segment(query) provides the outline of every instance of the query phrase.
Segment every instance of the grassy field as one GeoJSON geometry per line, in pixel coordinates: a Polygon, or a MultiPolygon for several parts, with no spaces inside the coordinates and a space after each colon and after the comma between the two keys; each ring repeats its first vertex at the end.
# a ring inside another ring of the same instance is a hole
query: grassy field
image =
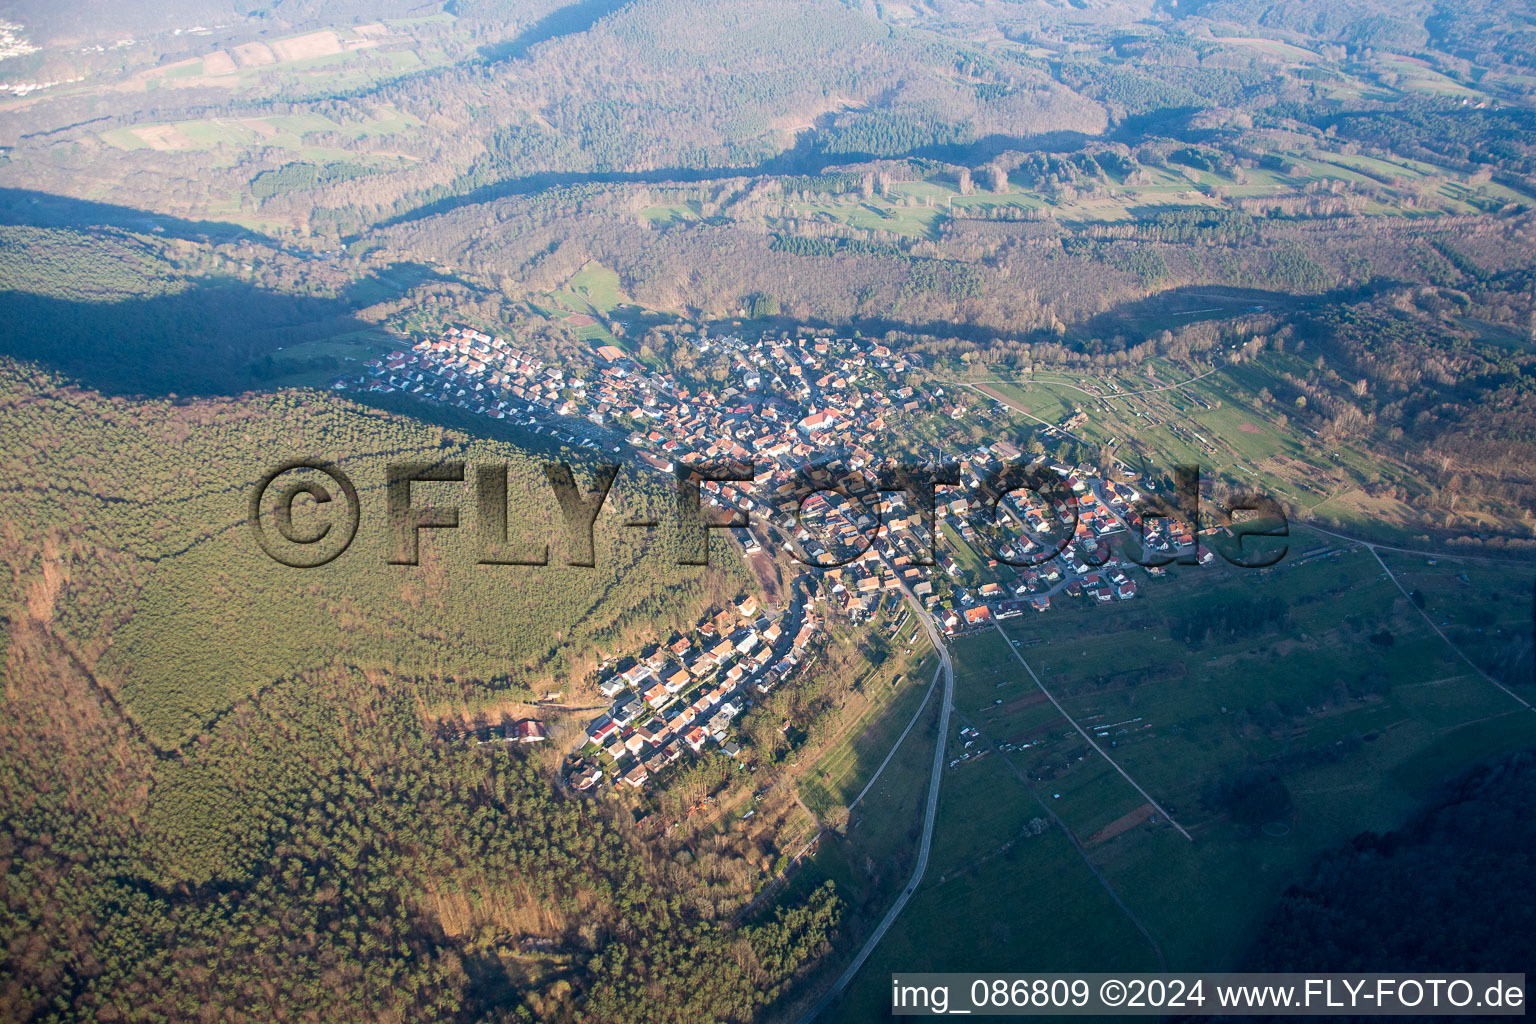
{"type": "Polygon", "coordinates": [[[864,230],[884,232],[912,238],[935,238],[938,225],[947,215],[947,204],[939,202],[932,206],[897,203],[881,197],[872,197],[866,200],[847,200],[816,203],[791,203],[791,209],[802,219],[829,219],[847,226],[864,230]]]}
{"type": "Polygon", "coordinates": [[[327,340],[300,343],[280,349],[273,355],[279,365],[288,360],[303,361],[327,358],[335,359],[338,365],[334,368],[324,367],[280,374],[269,382],[271,386],[296,387],[322,387],[339,374],[358,374],[362,372],[362,364],[404,346],[397,340],[392,340],[381,331],[361,331],[327,340]]]}
{"type": "Polygon", "coordinates": [[[812,858],[792,875],[776,903],[791,904],[827,880],[833,881],[848,911],[835,939],[835,947],[801,991],[820,992],[839,975],[910,876],[923,815],[938,714],[938,702],[933,700],[852,815],[845,835],[826,833],[812,858]]]}
{"type": "Polygon", "coordinates": [[[1308,65],[1319,62],[1321,58],[1316,52],[1289,43],[1269,39],[1249,37],[1214,37],[1213,42],[1250,49],[1291,62],[1308,65]]]}
{"type": "Polygon", "coordinates": [[[624,293],[617,273],[594,260],[585,265],[558,290],[548,293],[544,301],[535,307],[544,315],[557,320],[576,319],[572,326],[578,337],[592,342],[594,346],[611,345],[627,348],[612,332],[606,323],[620,307],[632,305],[632,300],[624,293]]]}
{"type": "MultiPolygon", "coordinates": [[[[1069,970],[1089,963],[1106,970],[1156,970],[1156,952],[1117,904],[1066,833],[1049,826],[1050,813],[1062,800],[1023,781],[996,752],[945,770],[929,868],[920,888],[855,981],[838,1012],[842,1020],[876,1020],[889,1002],[889,974],[901,970],[1069,970]]],[[[1002,689],[1013,695],[1022,670],[1008,659],[1006,644],[994,631],[955,643],[957,718],[970,717],[972,705],[992,706],[988,698],[1002,689]]],[[[952,760],[964,749],[955,724],[948,755],[952,760]]]]}
{"type": "Polygon", "coordinates": [[[623,293],[618,273],[594,261],[586,264],[567,284],[562,297],[568,296],[574,301],[583,303],[595,313],[606,315],[616,307],[632,301],[623,293]]]}
{"type": "Polygon", "coordinates": [[[695,199],[680,202],[647,206],[639,211],[641,217],[654,227],[658,227],[678,221],[689,221],[698,219],[700,215],[700,203],[695,199]]]}
{"type": "Polygon", "coordinates": [[[365,154],[309,141],[309,136],[321,133],[337,133],[356,139],[407,137],[421,124],[412,116],[389,109],[373,117],[351,121],[336,121],[320,115],[279,115],[251,118],[215,118],[132,125],[100,133],[101,140],[123,150],[150,149],[165,151],[211,151],[223,147],[247,150],[271,148],[290,151],[300,158],[311,160],[375,160],[365,154]]]}
{"type": "MultiPolygon", "coordinates": [[[[1372,215],[1421,216],[1431,212],[1464,213],[1529,199],[1492,182],[1468,188],[1458,173],[1417,161],[1384,159],[1324,150],[1280,152],[1297,173],[1258,166],[1229,174],[1183,166],[1142,168],[1143,180],[1131,186],[1115,178],[1088,192],[1061,192],[1014,187],[998,193],[977,185],[969,194],[961,194],[957,183],[941,179],[896,182],[885,194],[866,196],[849,193],[786,204],[797,219],[830,221],[852,228],[914,239],[935,238],[943,219],[970,214],[984,216],[1005,208],[1017,212],[1048,209],[1058,222],[1076,227],[1134,221],[1166,209],[1228,206],[1216,189],[1235,199],[1295,195],[1310,184],[1334,181],[1373,185],[1389,182],[1407,188],[1434,174],[1438,187],[1411,210],[1396,204],[1369,203],[1365,212],[1372,215]]],[[[1405,89],[1445,89],[1448,96],[1465,87],[1405,61],[1401,72],[1405,89]]],[[[1301,62],[1317,59],[1310,51],[1268,40],[1226,40],[1230,43],[1269,49],[1274,55],[1301,62]]],[[[693,212],[679,205],[656,205],[640,214],[655,225],[693,217],[693,212]]]]}
{"type": "Polygon", "coordinates": [[[1395,87],[1402,91],[1422,92],[1437,96],[1445,96],[1457,98],[1482,99],[1483,94],[1460,83],[1429,67],[1423,62],[1412,58],[1381,54],[1372,64],[1377,70],[1388,70],[1398,75],[1395,87]]]}
{"type": "Polygon", "coordinates": [[[1090,963],[1103,970],[1156,970],[1156,952],[1122,912],[1064,833],[1054,828],[1032,836],[1027,828],[1030,819],[1044,819],[1047,813],[1034,794],[995,757],[972,765],[972,783],[942,796],[935,848],[927,879],[859,977],[844,1008],[844,1020],[878,1020],[872,1010],[888,997],[890,972],[918,967],[939,971],[1070,970],[1090,963]],[[985,807],[991,813],[979,822],[973,815],[985,807]]]}
{"type": "Polygon", "coordinates": [[[1367,485],[1394,484],[1416,491],[1422,484],[1406,466],[1373,442],[1358,440],[1325,445],[1289,421],[1279,403],[1261,401],[1266,388],[1280,388],[1284,375],[1306,373],[1305,362],[1292,353],[1267,351],[1241,363],[1223,365],[1214,372],[1152,360],[1148,366],[1156,375],[1095,377],[1059,374],[1012,382],[989,380],[983,386],[1006,402],[978,413],[1011,415],[1020,437],[1042,421],[1060,427],[1079,409],[1088,418],[1072,428],[1072,434],[1093,448],[1114,442],[1116,455],[1131,466],[1163,471],[1174,465],[1198,465],[1203,475],[1222,477],[1235,488],[1268,494],[1300,512],[1315,512],[1356,533],[1388,543],[1427,543],[1413,510],[1367,493],[1367,485]],[[1164,386],[1186,380],[1176,389],[1164,386]]]}
{"type": "MultiPolygon", "coordinates": [[[[1154,818],[1108,838],[1096,834],[1146,802],[1043,696],[994,630],[956,641],[956,720],[976,723],[986,739],[1016,743],[1024,749],[973,759],[945,772],[932,865],[924,884],[858,980],[846,1008],[870,1020],[888,996],[888,973],[898,970],[1146,969],[1156,960],[1131,918],[1109,899],[1095,869],[1149,931],[1172,967],[1212,969],[1235,964],[1277,896],[1321,853],[1366,830],[1383,832],[1399,825],[1446,779],[1489,757],[1536,744],[1536,716],[1483,679],[1432,631],[1368,552],[1356,548],[1260,572],[1210,566],[1178,569],[1147,586],[1145,599],[1105,607],[1061,602],[1048,614],[1014,620],[1004,627],[1074,721],[1195,836],[1193,843],[1154,818]],[[1174,625],[1271,595],[1283,601],[1286,618],[1264,629],[1192,647],[1169,634],[1174,625]],[[1264,823],[1237,820],[1213,799],[1214,785],[1247,765],[1279,776],[1290,802],[1264,823]],[[1084,847],[1086,860],[1060,828],[1008,844],[1046,804],[1084,847]],[[946,934],[941,951],[927,937],[946,934]]],[[[1394,554],[1389,560],[1441,628],[1496,637],[1529,627],[1530,581],[1492,564],[1394,554]]],[[[1300,531],[1292,557],[1328,542],[1300,531]]]]}
{"type": "Polygon", "coordinates": [[[820,814],[835,806],[849,806],[880,765],[928,692],[938,660],[925,640],[910,656],[893,657],[866,676],[856,699],[844,713],[845,720],[838,738],[819,754],[800,782],[801,797],[812,810],[820,814]]]}

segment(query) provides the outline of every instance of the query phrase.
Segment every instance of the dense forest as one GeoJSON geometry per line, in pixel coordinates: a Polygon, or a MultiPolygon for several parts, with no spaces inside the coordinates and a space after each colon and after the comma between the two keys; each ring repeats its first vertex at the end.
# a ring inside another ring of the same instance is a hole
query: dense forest
{"type": "MultiPolygon", "coordinates": [[[[616,486],[596,527],[597,567],[586,569],[562,565],[565,538],[546,532],[557,519],[555,499],[535,458],[507,443],[366,409],[314,392],[287,392],[235,400],[111,400],[10,365],[2,409],[13,483],[4,491],[12,601],[26,600],[26,581],[42,573],[54,578],[49,630],[106,677],[159,748],[174,750],[259,682],[336,663],[413,678],[429,709],[523,699],[583,673],[594,654],[685,623],[695,608],[735,595],[743,582],[734,559],[698,571],[677,567],[665,530],[653,541],[617,526],[623,511],[672,508],[669,483],[633,468],[616,486]],[[421,566],[408,570],[385,562],[390,540],[383,499],[386,464],[448,461],[509,466],[509,543],[549,542],[557,555],[550,566],[477,566],[474,484],[444,485],[422,499],[459,504],[465,529],[424,540],[421,566]],[[334,460],[357,483],[363,509],[357,540],[344,557],[302,576],[260,553],[246,525],[246,501],[259,476],[284,459],[318,455],[334,460]]],[[[593,469],[565,453],[582,482],[593,469]]]]}
{"type": "Polygon", "coordinates": [[[822,950],[839,916],[830,891],[743,929],[701,916],[683,872],[662,873],[628,825],[599,808],[559,797],[533,761],[502,746],[437,740],[423,727],[417,688],[385,673],[331,670],[294,677],[240,703],[194,747],[174,756],[158,755],[97,692],[88,671],[24,612],[9,619],[6,649],[7,708],[0,801],[7,807],[0,842],[0,1010],[8,1020],[180,1021],[191,1009],[230,1020],[264,1021],[297,1016],[330,1021],[433,1019],[519,1021],[746,1021],[822,950]]]}
{"type": "Polygon", "coordinates": [[[1365,833],[1318,863],[1307,880],[1289,889],[1247,957],[1246,969],[1261,971],[1497,971],[1528,962],[1536,952],[1536,910],[1525,882],[1531,870],[1536,804],[1536,755],[1527,752],[1480,768],[1456,782],[1430,807],[1403,828],[1384,835],[1365,833]]]}
{"type": "MultiPolygon", "coordinates": [[[[557,794],[545,762],[443,727],[470,713],[497,713],[584,678],[586,658],[667,631],[742,587],[729,566],[670,575],[665,547],[637,545],[607,517],[597,527],[598,569],[473,566],[474,543],[432,537],[412,570],[384,563],[383,461],[457,458],[509,464],[513,542],[531,541],[556,517],[541,472],[521,450],[305,392],[230,400],[109,399],[8,363],[1,421],[13,482],[0,499],[6,572],[0,867],[1,1014],[11,1020],[174,1020],[192,1006],[230,1019],[267,1020],[298,1014],[321,1020],[748,1020],[825,946],[839,915],[829,891],[738,928],[717,913],[712,878],[641,845],[628,813],[557,794]],[[258,552],[243,521],[246,493],[266,461],[288,451],[330,453],[358,482],[366,504],[358,544],[342,558],[302,578],[258,552]]],[[[632,476],[609,501],[636,510],[671,493],[632,476]]]]}

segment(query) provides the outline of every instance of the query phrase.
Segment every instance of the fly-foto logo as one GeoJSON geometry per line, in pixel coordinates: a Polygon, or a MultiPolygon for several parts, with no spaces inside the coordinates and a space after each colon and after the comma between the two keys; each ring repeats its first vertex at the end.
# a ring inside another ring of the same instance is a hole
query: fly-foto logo
{"type": "MultiPolygon", "coordinates": [[[[939,488],[961,485],[956,465],[892,466],[864,476],[862,486],[812,466],[802,466],[768,505],[743,500],[741,508],[724,505],[724,516],[705,511],[701,489],[726,484],[750,485],[758,478],[752,463],[703,461],[675,469],[675,516],[679,565],[708,565],[710,530],[750,528],[746,507],[770,511],[759,521],[765,531],[778,530],[797,561],[814,568],[834,568],[862,557],[881,530],[881,497],[896,492],[916,510],[921,541],[916,565],[937,565],[939,488]],[[840,495],[858,514],[848,518],[865,544],[849,553],[807,552],[796,543],[808,503],[817,495],[840,495]],[[776,525],[771,509],[783,510],[784,523],[776,525]]],[[[262,476],[249,497],[249,521],[261,550],[280,563],[297,569],[326,565],[345,551],[357,534],[361,510],[357,488],[337,464],[314,457],[285,461],[262,476]],[[305,500],[305,516],[295,516],[295,505],[305,500]]],[[[1033,465],[1006,463],[980,476],[968,499],[988,510],[991,523],[1000,525],[1003,499],[1028,492],[1057,522],[1043,523],[1024,550],[1002,541],[991,554],[998,562],[1019,568],[1040,565],[1063,553],[1079,533],[1080,502],[1059,474],[1033,465]]],[[[389,534],[387,564],[418,565],[422,531],[460,528],[460,508],[418,503],[412,486],[436,482],[465,482],[469,471],[465,461],[395,463],[386,467],[384,488],[389,534]]],[[[1173,497],[1143,496],[1130,516],[1135,547],[1128,556],[1140,565],[1197,564],[1196,546],[1158,543],[1156,524],[1180,524],[1194,538],[1202,516],[1198,467],[1175,466],[1173,497]]],[[[511,543],[507,465],[475,465],[475,545],[479,564],[539,566],[549,563],[549,538],[529,544],[511,543]]],[[[616,463],[596,466],[590,486],[582,489],[570,464],[548,463],[542,467],[564,521],[566,565],[595,567],[594,525],[623,467],[616,463]]],[[[1218,549],[1229,564],[1257,569],[1277,563],[1288,551],[1284,544],[1254,555],[1243,552],[1245,537],[1288,537],[1288,519],[1278,502],[1261,494],[1239,494],[1205,507],[1235,544],[1235,551],[1218,549]],[[1250,512],[1248,520],[1235,519],[1236,512],[1250,512]]],[[[655,528],[658,519],[626,521],[625,527],[655,528]]]]}

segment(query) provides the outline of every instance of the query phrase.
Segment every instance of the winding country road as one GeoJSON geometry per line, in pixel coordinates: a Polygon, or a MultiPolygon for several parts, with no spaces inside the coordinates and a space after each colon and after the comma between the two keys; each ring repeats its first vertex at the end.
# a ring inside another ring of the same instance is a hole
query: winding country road
{"type": "Polygon", "coordinates": [[[883,919],[870,935],[846,970],[800,1020],[800,1024],[810,1024],[825,1012],[842,994],[895,921],[920,884],[928,864],[935,823],[953,700],[955,680],[951,656],[931,615],[903,583],[903,592],[925,630],[940,659],[940,670],[944,676],[944,690],[941,698],[939,722],[920,845],[912,876],[883,919]]]}

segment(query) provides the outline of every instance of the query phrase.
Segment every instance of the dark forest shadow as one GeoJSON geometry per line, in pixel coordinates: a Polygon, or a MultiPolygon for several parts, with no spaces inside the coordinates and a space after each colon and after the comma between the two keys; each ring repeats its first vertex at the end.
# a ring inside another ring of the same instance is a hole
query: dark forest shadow
{"type": "MultiPolygon", "coordinates": [[[[285,346],[378,328],[355,317],[358,306],[347,294],[334,299],[287,295],[264,290],[234,279],[201,280],[178,293],[108,302],[84,302],[14,291],[0,291],[0,319],[7,325],[0,337],[0,354],[41,364],[72,378],[85,386],[109,395],[228,395],[268,385],[273,355],[285,346]]],[[[355,287],[370,287],[366,280],[355,287]]]]}
{"type": "Polygon", "coordinates": [[[46,227],[108,226],[135,232],[156,234],[186,240],[210,242],[237,241],[243,239],[271,242],[269,237],[241,226],[220,221],[191,221],[133,208],[22,189],[0,188],[0,224],[46,227]]]}
{"type": "Polygon", "coordinates": [[[1078,339],[1127,335],[1135,343],[1164,329],[1177,330],[1180,326],[1205,320],[1217,320],[1245,314],[1283,313],[1305,308],[1358,301],[1383,288],[1390,287],[1391,282],[1376,282],[1370,285],[1337,289],[1317,295],[1291,293],[1231,286],[1194,284],[1167,289],[1138,300],[1123,303],[1069,327],[1068,337],[1078,339]]]}
{"type": "Polygon", "coordinates": [[[830,152],[825,149],[829,136],[819,130],[803,132],[795,146],[757,164],[722,167],[673,167],[641,171],[541,172],[507,179],[432,200],[374,224],[374,229],[418,221],[454,210],[507,197],[529,195],[555,188],[595,184],[687,184],[770,175],[820,175],[832,168],[878,160],[921,160],[970,165],[985,163],[1004,151],[1064,153],[1077,151],[1090,137],[1070,130],[1029,136],[990,135],[967,142],[926,145],[900,153],[830,152]]]}
{"type": "MultiPolygon", "coordinates": [[[[513,39],[480,47],[478,52],[489,61],[515,60],[524,57],[533,46],[559,37],[585,32],[606,16],[617,12],[629,4],[630,0],[580,0],[551,12],[513,39]]],[[[444,8],[453,14],[453,3],[444,8]]]]}

